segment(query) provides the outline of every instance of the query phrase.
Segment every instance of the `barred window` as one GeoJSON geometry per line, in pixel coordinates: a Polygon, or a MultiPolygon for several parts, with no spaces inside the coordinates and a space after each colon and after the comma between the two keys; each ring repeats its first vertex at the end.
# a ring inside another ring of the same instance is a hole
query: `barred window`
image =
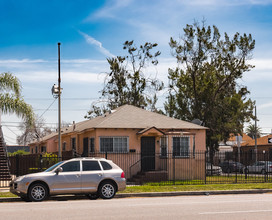
{"type": "Polygon", "coordinates": [[[128,152],[128,137],[100,137],[100,152],[107,152],[111,153],[120,152],[128,152]]]}
{"type": "Polygon", "coordinates": [[[95,139],[94,138],[90,138],[90,143],[89,141],[90,145],[90,149],[89,147],[90,151],[90,153],[94,153],[95,151],[95,145],[94,141],[95,139]]]}
{"type": "Polygon", "coordinates": [[[76,150],[76,138],[71,138],[71,142],[72,150],[76,150]]]}
{"type": "Polygon", "coordinates": [[[179,137],[173,137],[173,152],[174,156],[184,157],[188,157],[189,155],[189,142],[190,144],[189,137],[187,136],[181,136],[179,137]]]}
{"type": "Polygon", "coordinates": [[[168,140],[167,136],[162,136],[160,140],[160,149],[161,157],[167,157],[168,140]]]}

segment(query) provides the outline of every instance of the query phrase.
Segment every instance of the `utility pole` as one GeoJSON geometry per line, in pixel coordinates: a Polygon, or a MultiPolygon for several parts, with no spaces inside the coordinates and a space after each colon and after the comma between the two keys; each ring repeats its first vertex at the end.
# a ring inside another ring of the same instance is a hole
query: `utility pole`
{"type": "Polygon", "coordinates": [[[61,130],[61,91],[62,91],[61,87],[61,83],[60,66],[60,47],[61,43],[58,43],[58,85],[54,84],[52,88],[52,94],[54,98],[58,98],[58,156],[59,160],[61,160],[62,154],[61,130]]]}
{"type": "Polygon", "coordinates": [[[257,162],[257,117],[256,108],[256,104],[255,107],[255,132],[254,130],[255,134],[255,162],[257,162]]]}
{"type": "Polygon", "coordinates": [[[62,155],[61,142],[62,144],[61,139],[61,83],[60,66],[60,47],[61,43],[58,43],[58,134],[59,138],[58,143],[58,154],[59,160],[61,159],[62,155]]]}

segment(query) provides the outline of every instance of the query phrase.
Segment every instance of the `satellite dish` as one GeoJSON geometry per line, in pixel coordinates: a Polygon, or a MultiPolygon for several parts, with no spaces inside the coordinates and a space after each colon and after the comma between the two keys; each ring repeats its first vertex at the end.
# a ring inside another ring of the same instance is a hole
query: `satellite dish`
{"type": "Polygon", "coordinates": [[[198,119],[195,119],[191,121],[193,123],[198,125],[202,125],[203,122],[202,121],[198,119]]]}

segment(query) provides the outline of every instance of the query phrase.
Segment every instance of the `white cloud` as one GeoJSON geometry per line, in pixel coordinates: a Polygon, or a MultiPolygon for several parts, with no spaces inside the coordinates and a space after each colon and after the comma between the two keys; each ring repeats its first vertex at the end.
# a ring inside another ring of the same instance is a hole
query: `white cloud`
{"type": "Polygon", "coordinates": [[[132,4],[133,0],[117,0],[115,1],[108,1],[105,6],[98,10],[93,14],[92,14],[85,19],[86,22],[90,21],[94,19],[101,18],[116,18],[116,13],[120,10],[124,9],[124,8],[129,6],[132,4]]]}
{"type": "Polygon", "coordinates": [[[272,106],[272,102],[270,102],[268,103],[262,104],[258,106],[258,110],[269,108],[270,110],[272,106]]]}
{"type": "Polygon", "coordinates": [[[80,31],[79,32],[85,39],[87,43],[94,46],[103,54],[107,57],[114,57],[114,55],[110,53],[107,49],[103,47],[101,42],[98,41],[92,37],[88,35],[87,34],[80,31]]]}
{"type": "Polygon", "coordinates": [[[272,3],[272,0],[219,0],[221,1],[215,0],[191,0],[189,1],[185,0],[180,0],[176,1],[183,5],[187,5],[202,6],[232,6],[251,5],[268,5],[272,3]]]}

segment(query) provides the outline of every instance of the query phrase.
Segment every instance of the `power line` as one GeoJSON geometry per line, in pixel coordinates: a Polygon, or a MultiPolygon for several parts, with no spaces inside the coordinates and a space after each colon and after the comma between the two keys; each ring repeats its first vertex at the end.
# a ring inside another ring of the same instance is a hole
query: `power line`
{"type": "Polygon", "coordinates": [[[10,126],[5,125],[6,128],[10,131],[17,136],[19,135],[17,134],[8,127],[10,126]]]}
{"type": "Polygon", "coordinates": [[[40,118],[45,114],[54,103],[56,101],[56,97],[54,100],[49,106],[39,117],[40,118]]]}

